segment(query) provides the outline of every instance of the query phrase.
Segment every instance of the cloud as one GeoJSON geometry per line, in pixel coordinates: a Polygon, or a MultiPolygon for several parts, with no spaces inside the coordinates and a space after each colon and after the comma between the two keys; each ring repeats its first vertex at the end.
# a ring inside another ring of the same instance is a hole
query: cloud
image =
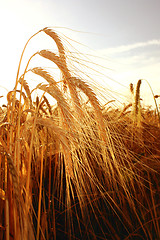
{"type": "Polygon", "coordinates": [[[152,39],[154,40],[150,40],[146,42],[139,42],[134,44],[124,45],[116,47],[104,49],[102,49],[98,52],[101,53],[105,54],[110,55],[118,53],[122,53],[130,51],[135,49],[140,48],[151,46],[160,46],[160,39],[152,39]]]}

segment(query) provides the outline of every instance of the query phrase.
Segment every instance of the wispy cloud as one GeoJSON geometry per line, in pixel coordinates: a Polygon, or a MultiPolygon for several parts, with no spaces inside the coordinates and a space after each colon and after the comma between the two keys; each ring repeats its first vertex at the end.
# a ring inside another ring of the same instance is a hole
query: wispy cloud
{"type": "Polygon", "coordinates": [[[160,39],[155,39],[145,42],[139,42],[134,44],[124,45],[112,48],[109,48],[101,50],[100,51],[108,55],[112,55],[113,54],[127,52],[131,50],[133,50],[139,48],[150,46],[160,46],[160,39]]]}

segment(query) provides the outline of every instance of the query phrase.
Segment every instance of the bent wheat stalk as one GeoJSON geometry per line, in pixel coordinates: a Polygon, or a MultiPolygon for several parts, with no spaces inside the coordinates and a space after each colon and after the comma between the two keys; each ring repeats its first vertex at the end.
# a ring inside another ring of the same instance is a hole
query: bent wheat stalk
{"type": "Polygon", "coordinates": [[[41,50],[39,53],[39,55],[55,63],[62,73],[64,77],[64,81],[65,81],[68,87],[72,98],[76,109],[77,111],[77,113],[82,113],[80,109],[81,109],[81,106],[78,95],[75,85],[69,81],[69,79],[71,76],[71,74],[65,62],[60,59],[62,58],[58,56],[54,53],[50,51],[46,50],[41,50]]]}
{"type": "Polygon", "coordinates": [[[101,110],[100,105],[95,94],[89,86],[85,82],[78,78],[74,77],[72,77],[67,67],[56,54],[50,51],[46,50],[43,50],[39,52],[39,55],[55,63],[62,72],[64,75],[70,91],[70,93],[74,101],[77,110],[77,106],[78,108],[78,112],[81,108],[76,88],[78,88],[85,93],[88,98],[89,98],[90,102],[94,108],[96,114],[98,119],[100,129],[100,133],[102,137],[103,140],[106,141],[105,131],[105,127],[103,121],[102,111],[101,110]]]}
{"type": "Polygon", "coordinates": [[[63,45],[61,40],[59,36],[58,36],[56,32],[51,29],[47,28],[44,28],[43,31],[54,40],[56,44],[59,51],[59,56],[61,60],[66,66],[66,61],[65,50],[64,45],[63,45]]]}

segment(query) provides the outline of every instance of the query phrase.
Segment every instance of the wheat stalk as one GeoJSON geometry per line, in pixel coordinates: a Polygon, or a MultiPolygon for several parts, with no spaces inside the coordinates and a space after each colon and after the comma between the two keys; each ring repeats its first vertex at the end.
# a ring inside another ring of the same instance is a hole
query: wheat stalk
{"type": "MultiPolygon", "coordinates": [[[[65,48],[60,38],[56,32],[49,28],[44,28],[43,31],[49,36],[53,39],[57,46],[59,52],[59,56],[64,65],[67,67],[66,56],[65,52],[65,48]]],[[[66,82],[66,80],[63,74],[62,73],[63,79],[63,85],[64,91],[67,87],[66,82]]]]}
{"type": "Polygon", "coordinates": [[[46,50],[41,50],[39,53],[39,55],[55,63],[57,66],[61,71],[64,76],[64,80],[65,80],[70,92],[72,98],[76,109],[78,114],[81,114],[82,116],[81,106],[78,95],[75,85],[69,81],[69,80],[71,76],[70,72],[65,62],[61,60],[61,58],[54,53],[50,51],[46,50]]]}
{"type": "Polygon", "coordinates": [[[53,85],[49,86],[44,84],[41,84],[37,86],[37,88],[46,92],[51,95],[51,96],[57,100],[58,107],[59,107],[61,111],[64,118],[64,122],[67,126],[67,128],[74,130],[74,119],[72,113],[68,104],[63,96],[61,92],[57,87],[53,85]]]}
{"type": "Polygon", "coordinates": [[[43,96],[44,100],[47,105],[50,115],[52,115],[52,108],[48,100],[45,96],[43,96]]]}
{"type": "Polygon", "coordinates": [[[134,93],[134,88],[133,83],[130,83],[130,91],[133,95],[134,93]]]}
{"type": "MultiPolygon", "coordinates": [[[[32,107],[32,103],[31,92],[29,86],[26,80],[23,79],[23,86],[26,92],[26,93],[32,107]]],[[[19,79],[19,83],[22,84],[22,80],[23,76],[22,75],[19,79]]]]}
{"type": "Polygon", "coordinates": [[[54,53],[50,51],[46,50],[43,50],[39,52],[40,56],[41,56],[55,63],[58,67],[63,73],[65,77],[67,83],[70,90],[71,96],[72,96],[75,103],[76,109],[78,108],[78,112],[79,112],[81,108],[78,96],[77,97],[77,92],[76,87],[80,89],[86,94],[95,110],[99,122],[100,130],[101,134],[104,141],[106,140],[104,123],[103,122],[102,112],[98,101],[94,92],[93,91],[85,82],[78,78],[74,77],[72,77],[67,67],[63,63],[59,57],[54,53]]]}
{"type": "MultiPolygon", "coordinates": [[[[71,147],[69,143],[69,138],[66,136],[70,133],[64,131],[63,129],[57,126],[53,120],[48,118],[46,119],[41,118],[37,118],[36,123],[36,124],[43,125],[45,127],[49,128],[53,130],[57,137],[57,140],[59,140],[61,144],[64,151],[65,159],[65,164],[66,170],[69,176],[73,178],[74,177],[73,170],[73,165],[71,157],[70,152],[71,147]]],[[[74,135],[74,140],[76,143],[76,135],[74,135]]]]}
{"type": "Polygon", "coordinates": [[[140,86],[142,81],[141,80],[141,79],[137,82],[135,95],[134,102],[134,107],[133,111],[134,115],[134,120],[137,121],[138,119],[138,124],[140,119],[139,120],[138,116],[140,113],[140,86]]]}
{"type": "Polygon", "coordinates": [[[21,195],[21,191],[19,181],[19,177],[16,168],[14,164],[11,156],[8,151],[8,149],[5,143],[1,137],[0,135],[0,141],[4,149],[4,153],[6,157],[9,171],[11,175],[12,179],[14,195],[15,203],[16,201],[16,206],[18,214],[18,217],[20,228],[21,239],[23,239],[27,240],[29,238],[27,237],[32,237],[33,240],[34,238],[34,236],[32,227],[28,217],[26,214],[25,210],[25,206],[24,201],[21,195]],[[24,231],[24,226],[26,225],[26,223],[29,228],[29,231],[27,235],[26,234],[24,231]]]}
{"type": "Polygon", "coordinates": [[[52,30],[54,29],[44,28],[43,31],[52,38],[55,42],[59,51],[59,56],[64,63],[65,65],[66,63],[65,49],[63,44],[60,38],[55,31],[52,30]]]}

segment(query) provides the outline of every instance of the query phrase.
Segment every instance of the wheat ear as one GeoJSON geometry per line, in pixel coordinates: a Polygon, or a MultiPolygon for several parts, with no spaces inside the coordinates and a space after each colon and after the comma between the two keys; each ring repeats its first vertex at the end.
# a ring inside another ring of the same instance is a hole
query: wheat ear
{"type": "Polygon", "coordinates": [[[40,56],[41,56],[55,63],[62,72],[63,73],[65,77],[70,90],[71,96],[73,97],[75,104],[76,102],[76,108],[78,105],[78,112],[81,109],[78,96],[77,97],[77,92],[76,87],[82,90],[88,97],[91,103],[95,110],[99,124],[101,135],[104,141],[106,141],[105,128],[105,124],[104,126],[102,111],[100,107],[100,105],[94,92],[93,91],[85,82],[78,78],[74,77],[72,77],[68,69],[63,63],[58,56],[54,53],[50,51],[46,50],[43,50],[39,52],[40,56]]]}
{"type": "Polygon", "coordinates": [[[141,78],[137,83],[135,95],[134,106],[134,113],[136,119],[138,114],[139,113],[140,107],[140,92],[141,78]]]}
{"type": "Polygon", "coordinates": [[[50,115],[52,115],[52,108],[48,100],[45,96],[43,96],[44,100],[44,101],[47,105],[50,115]]]}
{"type": "Polygon", "coordinates": [[[130,83],[129,87],[130,85],[130,91],[133,95],[134,93],[134,88],[133,83],[130,83]]]}
{"type": "Polygon", "coordinates": [[[63,153],[65,157],[64,162],[65,160],[65,164],[66,170],[70,177],[74,178],[73,171],[73,164],[71,155],[70,150],[70,146],[69,141],[67,135],[70,133],[66,131],[65,131],[61,128],[55,124],[55,123],[52,119],[46,118],[48,119],[38,118],[37,117],[36,124],[43,125],[44,127],[51,128],[56,135],[58,140],[59,140],[63,149],[63,153]]]}
{"type": "Polygon", "coordinates": [[[96,114],[98,123],[99,125],[100,133],[102,137],[103,140],[106,141],[106,130],[105,125],[103,119],[102,109],[101,108],[98,100],[95,93],[94,92],[89,86],[88,84],[79,78],[73,77],[72,76],[69,80],[69,81],[82,91],[88,98],[90,102],[93,107],[96,114]]]}
{"type": "Polygon", "coordinates": [[[63,62],[64,61],[66,64],[66,60],[65,51],[64,47],[60,38],[56,33],[56,32],[51,29],[47,28],[44,28],[43,31],[54,40],[56,44],[59,51],[59,56],[63,62]]]}
{"type": "Polygon", "coordinates": [[[31,105],[32,105],[32,103],[31,92],[28,84],[26,80],[24,80],[24,78],[22,82],[22,75],[19,79],[19,83],[22,84],[23,81],[23,86],[25,90],[26,93],[31,105]]]}
{"type": "Polygon", "coordinates": [[[56,64],[58,68],[59,68],[63,75],[70,92],[71,97],[74,103],[75,108],[78,114],[84,115],[83,114],[81,110],[81,106],[78,95],[76,88],[76,87],[72,81],[72,84],[69,80],[71,77],[70,71],[69,71],[68,67],[67,67],[65,62],[61,60],[61,58],[54,53],[50,51],[46,50],[41,50],[39,53],[39,55],[51,61],[56,64]]]}
{"type": "MultiPolygon", "coordinates": [[[[67,67],[66,57],[65,50],[64,46],[60,38],[56,32],[49,28],[46,28],[42,30],[44,31],[44,32],[55,41],[56,44],[59,52],[59,56],[64,65],[67,67]]],[[[63,80],[63,88],[66,89],[67,87],[66,80],[64,76],[62,77],[64,77],[63,80]]]]}
{"type": "Polygon", "coordinates": [[[65,121],[66,122],[69,129],[74,129],[73,124],[73,116],[72,116],[70,108],[67,102],[59,88],[57,86],[55,81],[51,75],[43,69],[41,68],[35,68],[31,70],[34,73],[42,77],[48,82],[50,83],[50,85],[40,84],[36,87],[46,92],[52,96],[52,97],[56,99],[58,105],[61,110],[62,113],[65,121]]]}

